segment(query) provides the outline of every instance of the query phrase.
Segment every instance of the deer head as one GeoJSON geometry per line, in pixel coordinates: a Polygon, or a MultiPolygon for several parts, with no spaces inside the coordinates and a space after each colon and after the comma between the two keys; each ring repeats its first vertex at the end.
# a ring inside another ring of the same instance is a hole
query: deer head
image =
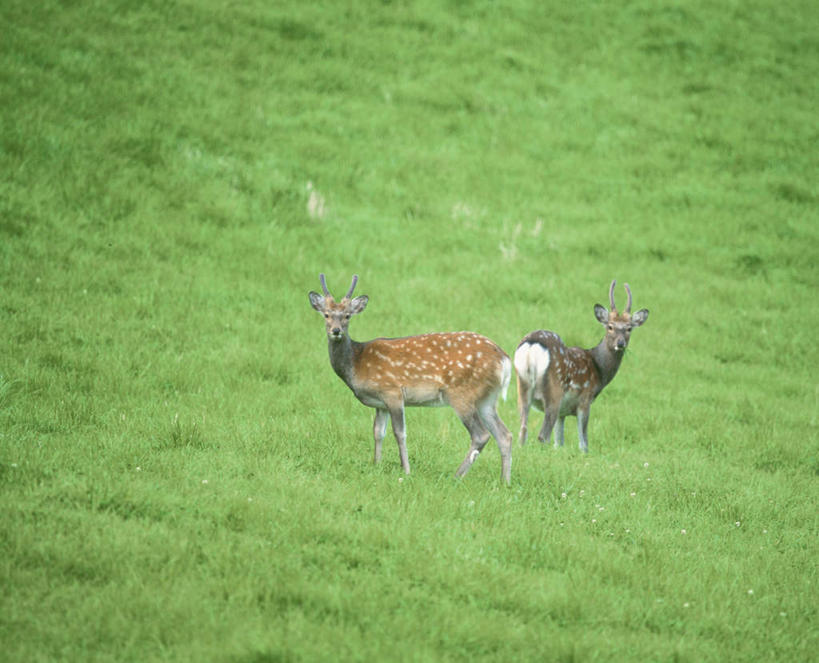
{"type": "Polygon", "coordinates": [[[628,345],[632,329],[641,325],[646,321],[648,314],[648,309],[642,309],[632,315],[631,311],[632,303],[632,295],[628,283],[624,284],[628,298],[626,309],[623,313],[618,313],[614,299],[614,291],[617,280],[612,280],[609,292],[610,311],[597,303],[594,308],[595,318],[605,327],[606,333],[604,341],[608,351],[615,354],[624,352],[628,345]]]}
{"type": "Polygon", "coordinates": [[[326,331],[329,339],[335,341],[341,341],[348,333],[348,328],[351,316],[363,312],[368,302],[368,295],[363,295],[350,299],[357,283],[358,275],[353,275],[352,283],[346,295],[337,303],[330,293],[326,285],[325,276],[322,272],[319,276],[324,295],[320,295],[313,291],[309,292],[309,297],[312,307],[317,311],[322,314],[325,320],[326,331]]]}

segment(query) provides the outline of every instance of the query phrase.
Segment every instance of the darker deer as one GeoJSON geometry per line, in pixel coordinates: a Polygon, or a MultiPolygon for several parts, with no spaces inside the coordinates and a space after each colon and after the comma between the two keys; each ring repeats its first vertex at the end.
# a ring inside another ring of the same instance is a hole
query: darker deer
{"type": "Polygon", "coordinates": [[[605,335],[598,345],[590,349],[566,346],[556,333],[542,330],[531,332],[521,341],[514,355],[514,363],[517,371],[518,403],[520,418],[519,442],[524,445],[527,437],[527,421],[531,405],[544,412],[544,419],[538,438],[541,443],[549,443],[553,426],[557,423],[555,447],[564,445],[564,420],[567,415],[577,416],[579,447],[584,453],[588,451],[587,429],[591,404],[616,375],[629,342],[631,331],[646,321],[649,311],[645,308],[631,315],[632,295],[629,285],[625,284],[628,300],[625,312],[618,313],[613,296],[616,281],[612,281],[609,292],[610,311],[598,304],[594,307],[595,318],[605,327],[605,335]]]}
{"type": "Polygon", "coordinates": [[[354,342],[347,333],[351,317],[363,311],[368,303],[367,295],[352,297],[358,277],[354,276],[349,290],[339,302],[328,291],[324,275],[319,274],[323,295],[310,291],[309,296],[312,307],[324,316],[331,366],[360,402],[376,410],[373,428],[375,446],[373,462],[380,462],[383,437],[389,420],[398,445],[401,464],[405,474],[410,473],[406,442],[404,409],[410,406],[451,406],[471,435],[471,447],[455,475],[461,477],[467,472],[492,435],[497,442],[501,457],[501,477],[508,484],[511,480],[511,434],[497,413],[497,400],[501,394],[505,397],[511,375],[511,361],[501,348],[488,338],[472,332],[431,333],[400,338],[378,338],[365,342],[354,342]]]}

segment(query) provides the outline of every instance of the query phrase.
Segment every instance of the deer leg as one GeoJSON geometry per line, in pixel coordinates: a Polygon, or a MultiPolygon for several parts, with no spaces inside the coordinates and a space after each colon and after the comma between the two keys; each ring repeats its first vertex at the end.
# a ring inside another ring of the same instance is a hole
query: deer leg
{"type": "Polygon", "coordinates": [[[543,444],[548,444],[551,437],[552,430],[558,417],[558,413],[555,408],[553,408],[548,406],[544,408],[544,418],[542,426],[537,439],[543,444]]]}
{"type": "Polygon", "coordinates": [[[511,457],[512,435],[501,419],[496,408],[496,402],[494,401],[483,405],[479,411],[482,422],[489,430],[496,441],[501,455],[502,466],[501,469],[501,478],[507,485],[511,483],[511,457]]]}
{"type": "Polygon", "coordinates": [[[587,431],[589,415],[589,407],[581,408],[579,407],[577,411],[577,421],[579,441],[579,449],[584,453],[588,453],[588,444],[587,431]]]}
{"type": "Polygon", "coordinates": [[[374,444],[374,464],[380,463],[382,451],[382,443],[386,433],[387,424],[389,419],[389,412],[388,410],[377,408],[373,426],[374,444]]]}
{"type": "Polygon", "coordinates": [[[469,432],[471,437],[471,442],[470,449],[466,457],[456,472],[456,477],[461,477],[466,474],[481,451],[489,440],[490,434],[483,422],[479,414],[475,409],[466,413],[458,413],[461,420],[469,432]]]}
{"type": "Polygon", "coordinates": [[[397,442],[401,464],[405,474],[410,474],[410,469],[407,452],[405,426],[404,409],[403,402],[390,408],[389,413],[392,423],[393,432],[397,442]]]}
{"type": "Polygon", "coordinates": [[[532,398],[533,388],[525,382],[518,376],[517,384],[518,386],[518,405],[520,420],[520,426],[518,438],[520,446],[525,445],[527,439],[528,427],[528,417],[532,402],[532,398]]]}
{"type": "Polygon", "coordinates": [[[558,416],[555,427],[555,448],[564,446],[564,429],[565,417],[558,416]]]}

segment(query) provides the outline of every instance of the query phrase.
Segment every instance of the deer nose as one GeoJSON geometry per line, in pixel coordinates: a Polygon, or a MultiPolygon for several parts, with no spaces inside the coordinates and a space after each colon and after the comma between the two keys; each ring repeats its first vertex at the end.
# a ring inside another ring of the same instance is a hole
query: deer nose
{"type": "Polygon", "coordinates": [[[624,339],[621,338],[617,339],[617,340],[615,345],[616,349],[621,350],[625,349],[626,345],[626,343],[624,339]]]}
{"type": "Polygon", "coordinates": [[[334,327],[331,331],[332,335],[335,336],[340,336],[341,334],[342,333],[340,328],[338,327],[334,327]]]}

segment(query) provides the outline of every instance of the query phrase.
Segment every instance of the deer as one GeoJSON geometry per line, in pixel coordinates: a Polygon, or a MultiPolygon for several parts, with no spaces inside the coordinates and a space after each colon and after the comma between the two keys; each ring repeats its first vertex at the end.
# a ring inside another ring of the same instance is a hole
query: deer
{"type": "Polygon", "coordinates": [[[528,416],[532,405],[545,413],[538,439],[543,445],[550,442],[553,427],[557,424],[555,434],[555,449],[564,445],[564,419],[570,415],[576,416],[580,451],[588,453],[587,429],[591,404],[616,375],[628,346],[632,330],[644,324],[649,314],[648,309],[642,309],[631,315],[632,295],[629,285],[625,284],[628,299],[625,311],[621,313],[617,311],[614,298],[616,280],[612,280],[609,291],[610,310],[597,303],[594,308],[595,318],[606,329],[603,339],[594,348],[567,347],[558,335],[551,331],[539,330],[531,332],[522,339],[514,354],[514,364],[517,372],[518,404],[520,419],[519,444],[524,445],[526,441],[528,416]]]}
{"type": "Polygon", "coordinates": [[[512,360],[499,346],[485,336],[472,332],[429,333],[399,338],[377,338],[363,343],[351,340],[348,329],[351,317],[364,311],[368,301],[368,295],[352,296],[359,277],[354,275],[349,290],[339,302],[329,292],[324,274],[319,274],[323,295],[310,290],[309,299],[312,307],[324,316],[331,367],[363,405],[375,408],[373,428],[375,465],[380,462],[387,423],[391,422],[403,472],[410,475],[405,428],[405,408],[419,406],[451,406],[469,433],[471,440],[469,451],[455,475],[463,478],[492,435],[495,439],[501,454],[501,479],[507,484],[511,484],[511,457],[512,435],[497,413],[497,402],[500,395],[505,399],[512,372],[512,360]]]}

